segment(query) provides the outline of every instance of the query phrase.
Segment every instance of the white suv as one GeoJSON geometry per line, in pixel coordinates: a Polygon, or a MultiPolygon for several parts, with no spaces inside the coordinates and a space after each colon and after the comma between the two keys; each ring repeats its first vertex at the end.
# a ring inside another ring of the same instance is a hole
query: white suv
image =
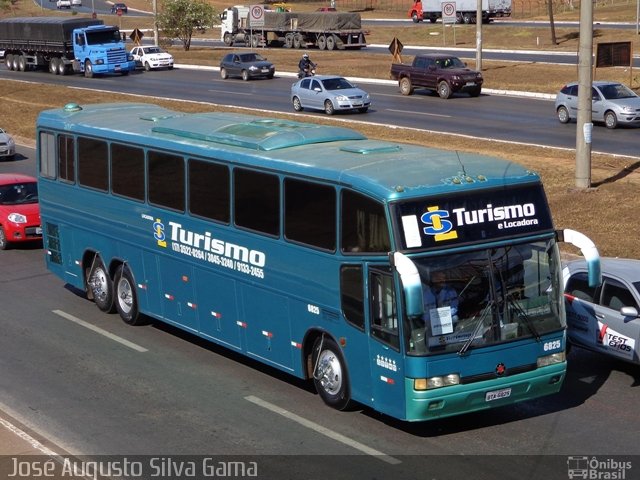
{"type": "Polygon", "coordinates": [[[70,9],[71,7],[71,0],[57,0],[56,7],[57,5],[57,9],[60,9],[65,8],[70,9]]]}

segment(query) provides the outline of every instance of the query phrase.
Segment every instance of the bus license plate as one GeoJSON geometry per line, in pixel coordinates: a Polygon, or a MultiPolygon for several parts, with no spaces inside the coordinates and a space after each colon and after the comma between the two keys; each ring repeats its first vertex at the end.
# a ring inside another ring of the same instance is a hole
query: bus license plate
{"type": "Polygon", "coordinates": [[[496,400],[509,397],[511,394],[511,388],[508,388],[504,389],[487,392],[485,395],[485,401],[489,402],[490,401],[496,400]]]}

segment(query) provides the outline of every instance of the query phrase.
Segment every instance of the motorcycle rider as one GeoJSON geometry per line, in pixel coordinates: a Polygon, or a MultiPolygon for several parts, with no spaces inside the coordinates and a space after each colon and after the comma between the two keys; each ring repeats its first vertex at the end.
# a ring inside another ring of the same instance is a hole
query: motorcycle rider
{"type": "Polygon", "coordinates": [[[316,68],[316,64],[311,61],[308,54],[304,53],[299,63],[299,70],[298,77],[301,78],[311,76],[316,72],[312,71],[316,68]]]}

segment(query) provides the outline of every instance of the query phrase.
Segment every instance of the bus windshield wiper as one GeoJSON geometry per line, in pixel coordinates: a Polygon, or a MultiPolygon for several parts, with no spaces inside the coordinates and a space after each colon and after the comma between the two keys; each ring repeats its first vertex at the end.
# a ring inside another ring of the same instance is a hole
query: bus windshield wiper
{"type": "Polygon", "coordinates": [[[465,355],[467,351],[470,347],[479,331],[481,326],[484,324],[484,320],[487,316],[487,314],[491,311],[495,304],[494,300],[490,300],[482,311],[480,316],[476,323],[473,331],[470,337],[465,342],[458,352],[459,356],[465,355]]]}
{"type": "Polygon", "coordinates": [[[523,320],[525,324],[537,341],[540,341],[540,336],[532,321],[525,310],[522,307],[516,300],[512,294],[507,294],[506,299],[507,307],[512,309],[513,312],[516,313],[517,318],[519,318],[523,320]]]}

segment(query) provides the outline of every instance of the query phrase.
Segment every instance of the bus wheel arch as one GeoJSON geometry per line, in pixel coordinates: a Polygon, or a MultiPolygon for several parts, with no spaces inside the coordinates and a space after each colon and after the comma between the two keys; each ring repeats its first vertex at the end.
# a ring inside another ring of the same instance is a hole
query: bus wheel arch
{"type": "Polygon", "coordinates": [[[113,283],[112,278],[100,255],[94,252],[86,252],[82,264],[87,266],[85,273],[85,282],[88,299],[93,300],[97,307],[102,311],[108,313],[114,313],[113,283]]]}
{"type": "Polygon", "coordinates": [[[311,363],[309,371],[317,392],[324,402],[329,406],[338,410],[343,410],[347,409],[351,402],[351,391],[348,372],[344,358],[338,344],[332,337],[325,333],[319,335],[314,335],[313,344],[310,357],[311,363]]]}

